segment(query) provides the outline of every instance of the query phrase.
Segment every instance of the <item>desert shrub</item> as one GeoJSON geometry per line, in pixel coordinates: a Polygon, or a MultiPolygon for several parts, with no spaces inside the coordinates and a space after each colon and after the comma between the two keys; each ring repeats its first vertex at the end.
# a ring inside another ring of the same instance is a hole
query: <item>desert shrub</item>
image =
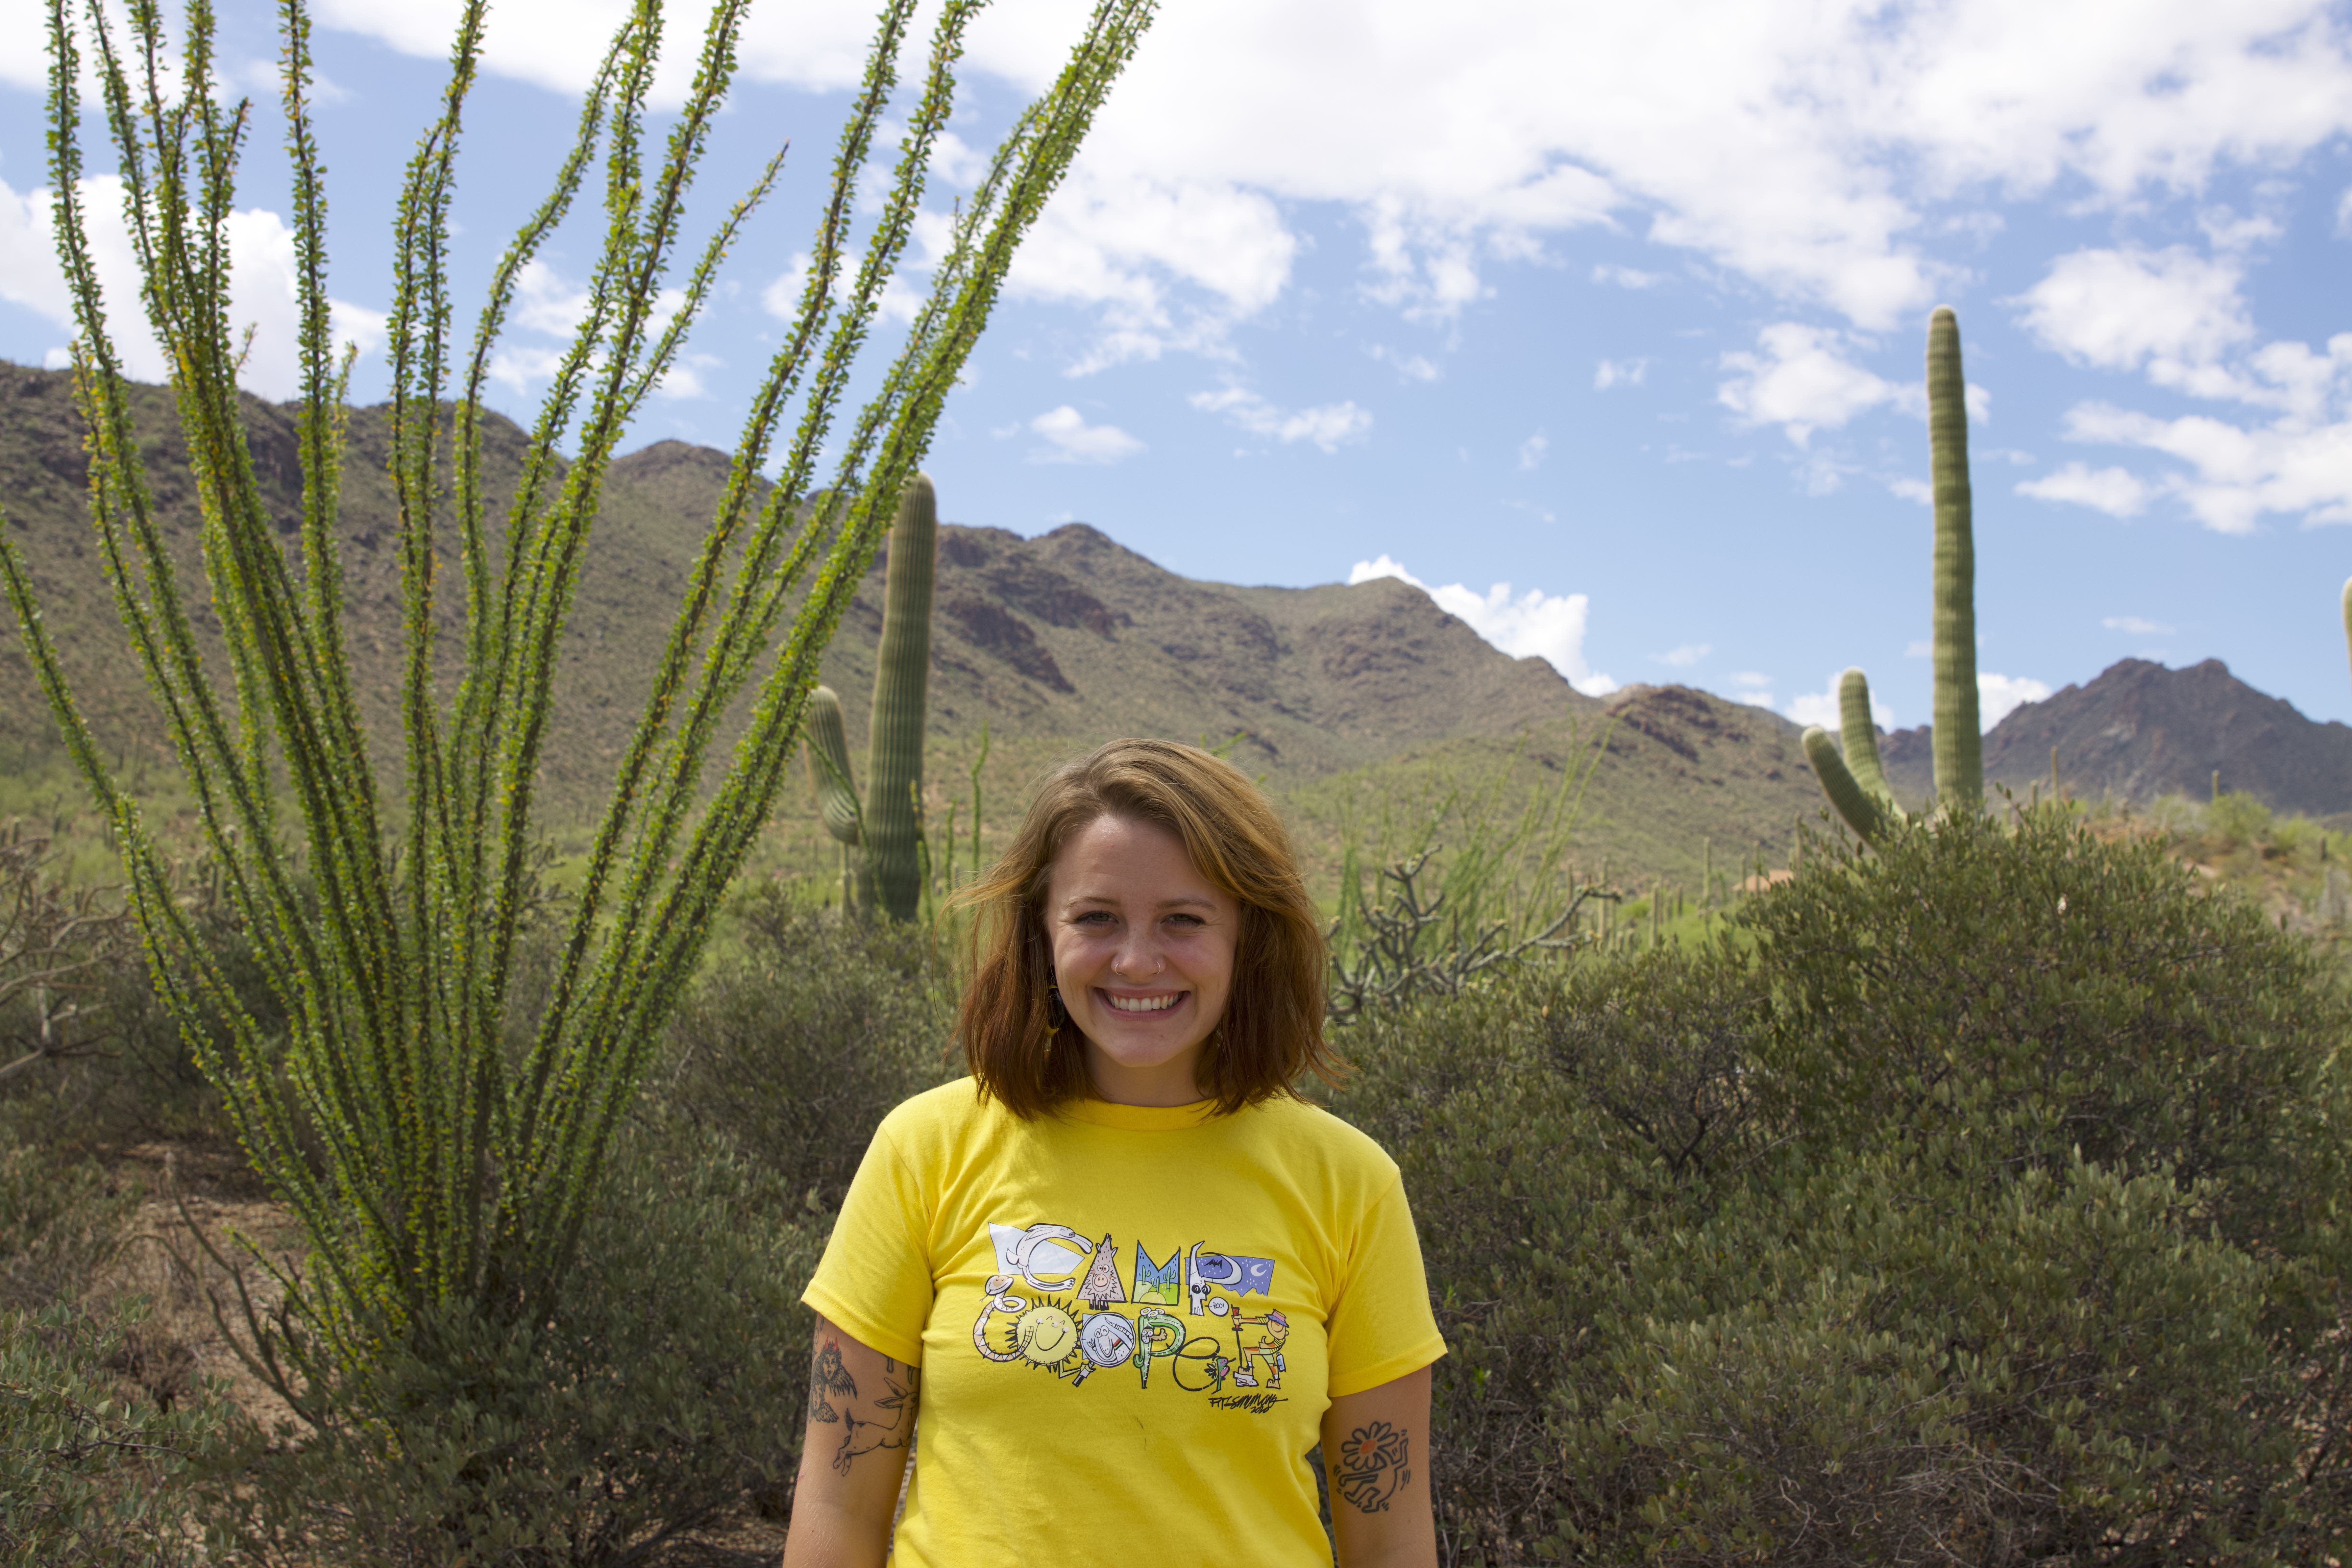
{"type": "Polygon", "coordinates": [[[193,1386],[184,1348],[150,1330],[143,1301],[118,1301],[92,1290],[92,1283],[119,1252],[138,1194],[115,1184],[93,1163],[58,1161],[47,1148],[0,1145],[0,1563],[173,1563],[186,1560],[193,1540],[184,1534],[189,1476],[218,1450],[220,1425],[211,1390],[193,1386]]]}
{"type": "Polygon", "coordinates": [[[671,1030],[671,1064],[654,1089],[668,1113],[723,1135],[800,1203],[836,1209],[877,1124],[897,1103],[963,1070],[950,1050],[954,999],[948,962],[923,927],[884,922],[869,925],[795,906],[782,890],[766,889],[748,897],[740,906],[740,950],[719,962],[683,1007],[671,1030]]]}
{"type": "Polygon", "coordinates": [[[2052,816],[2011,831],[1961,825],[1894,838],[1868,858],[1817,846],[1796,879],[1748,906],[1743,942],[1518,975],[1485,994],[1369,1018],[1346,1036],[1360,1071],[1332,1103],[1386,1143],[1405,1168],[1450,1356],[1437,1366],[1430,1456],[1447,1563],[2312,1563],[2342,1552],[2352,1510],[2352,1405],[2344,1394],[2347,1241],[2330,1209],[2343,1184],[2342,1094],[2331,1056],[2348,1016],[2302,946],[2231,898],[2207,898],[2145,846],[2104,846],[2052,816]]]}
{"type": "MultiPolygon", "coordinates": [[[[216,1471],[208,1494],[215,1545],[244,1561],[293,1563],[331,1561],[443,1565],[590,1565],[632,1562],[735,1507],[749,1494],[782,1499],[797,1463],[810,1318],[797,1301],[824,1240],[822,1222],[794,1222],[800,1196],[724,1143],[683,1125],[642,1119],[615,1146],[615,1165],[551,1314],[545,1321],[496,1321],[454,1310],[396,1328],[379,1356],[362,1368],[324,1369],[293,1392],[310,1429],[282,1431],[216,1471]]],[[[300,1363],[303,1345],[280,1338],[273,1349],[300,1363]]]]}
{"type": "MultiPolygon", "coordinates": [[[[0,1127],[21,1140],[74,1151],[124,1145],[159,1137],[226,1142],[232,1136],[217,1091],[204,1079],[179,1023],[154,993],[135,931],[126,923],[110,929],[86,952],[96,960],[75,997],[78,1045],[72,1052],[33,1063],[0,1083],[0,1127]]],[[[184,877],[184,904],[191,937],[205,949],[239,1006],[273,1037],[284,1032],[283,1006],[269,987],[252,944],[201,868],[184,877]]],[[[0,1008],[0,1037],[22,1037],[31,1028],[31,1002],[21,995],[0,1008]]],[[[199,1010],[211,1018],[217,1010],[201,1002],[199,1010]]]]}
{"type": "Polygon", "coordinates": [[[50,1150],[22,1144],[0,1144],[0,1310],[36,1310],[76,1295],[118,1248],[138,1195],[114,1184],[94,1162],[60,1163],[50,1150]]]}
{"type": "MultiPolygon", "coordinates": [[[[1436,1313],[1450,1352],[1433,1370],[1433,1411],[1428,1456],[1444,1563],[1521,1562],[1532,1542],[1549,1535],[1571,1479],[1549,1416],[1559,1385],[1604,1346],[1595,1326],[1610,1313],[1641,1239],[1703,1209],[1696,1188],[1679,1182],[1636,1125],[1655,1083],[1677,1076],[1671,1066],[1646,1079],[1633,1033],[1570,1028],[1601,1000],[1596,976],[1623,973],[1678,981],[1683,972],[1647,959],[1606,970],[1525,969],[1489,986],[1366,1016],[1344,1036],[1354,1072],[1330,1098],[1331,1110],[1371,1133],[1399,1161],[1413,1206],[1436,1313]],[[1633,1119],[1614,1118],[1578,1078],[1580,1071],[1615,1085],[1633,1119]]],[[[1645,1017],[1684,988],[1653,986],[1633,1010],[1645,1017]]]]}
{"type": "Polygon", "coordinates": [[[121,1375],[127,1339],[142,1325],[139,1305],[96,1314],[62,1300],[37,1311],[0,1309],[0,1563],[43,1568],[164,1568],[202,1560],[190,1524],[191,1479],[225,1449],[215,1406],[195,1400],[166,1406],[143,1397],[121,1375]]]}
{"type": "Polygon", "coordinates": [[[1890,1140],[1951,1140],[1948,1157],[1990,1171],[2023,1163],[2061,1164],[2074,1156],[2132,1173],[2165,1169],[2182,1184],[2211,1181],[2212,1217],[2232,1239],[2251,1242],[2314,1218],[2339,1142],[2323,1122],[2330,1055],[2352,1017],[2308,945],[2282,934],[2246,900],[2205,896],[2188,871],[2145,840],[2105,845],[2064,816],[2032,813],[2011,831],[1990,819],[1963,819],[1893,837],[1876,853],[1816,843],[1802,875],[1754,900],[1738,918],[1756,942],[1758,971],[1773,994],[1773,1027],[1758,1060],[1789,1128],[1811,1142],[1850,1148],[1890,1140]]]}

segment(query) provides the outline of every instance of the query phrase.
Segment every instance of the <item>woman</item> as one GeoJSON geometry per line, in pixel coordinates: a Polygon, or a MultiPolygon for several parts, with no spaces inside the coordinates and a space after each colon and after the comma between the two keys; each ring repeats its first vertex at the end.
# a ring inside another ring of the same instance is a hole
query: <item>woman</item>
{"type": "Polygon", "coordinates": [[[966,896],[981,917],[959,1026],[971,1074],[902,1104],[876,1132],[805,1300],[818,1314],[808,1420],[785,1568],[882,1563],[911,1436],[920,1436],[894,1550],[899,1568],[1079,1563],[1135,1556],[1187,1564],[1328,1564],[1307,1449],[1320,1440],[1343,1568],[1435,1563],[1427,1481],[1429,1365],[1443,1353],[1398,1168],[1370,1140],[1295,1095],[1296,1077],[1334,1068],[1321,1036],[1324,953],[1319,921],[1271,805],[1236,769],[1191,746],[1127,739],[1050,774],[997,868],[966,896]]]}

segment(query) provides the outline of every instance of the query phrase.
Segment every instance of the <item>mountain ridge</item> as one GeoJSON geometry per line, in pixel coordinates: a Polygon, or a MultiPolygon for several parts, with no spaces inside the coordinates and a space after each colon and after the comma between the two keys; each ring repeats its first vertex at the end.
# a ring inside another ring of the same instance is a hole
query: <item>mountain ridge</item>
{"type": "MultiPolygon", "coordinates": [[[[995,826],[1045,765],[1118,733],[1148,733],[1218,745],[1303,813],[1327,838],[1349,813],[1445,799],[1444,781],[1509,773],[1513,789],[1546,787],[1602,746],[1608,753],[1586,796],[1586,839],[1596,863],[1686,872],[1712,853],[1784,843],[1790,823],[1820,807],[1792,725],[1774,715],[1684,688],[1632,688],[1603,701],[1580,694],[1544,660],[1506,656],[1412,585],[1392,579],[1300,588],[1222,584],[1179,577],[1083,522],[1029,539],[1002,529],[946,523],[940,532],[929,723],[930,810],[941,811],[989,732],[985,796],[995,826]]],[[[551,819],[581,820],[606,789],[639,710],[707,521],[732,470],[726,453],[658,440],[614,462],[559,661],[556,730],[540,780],[551,819]]],[[[82,505],[85,463],[66,374],[0,364],[0,486],[11,535],[25,550],[68,673],[103,745],[163,762],[168,755],[97,559],[82,505]]],[[[351,416],[341,534],[350,647],[381,776],[396,776],[399,587],[383,410],[357,409],[351,416]]],[[[185,584],[201,584],[194,495],[168,390],[135,386],[131,398],[163,529],[185,584]]],[[[841,695],[860,770],[887,548],[862,584],[823,663],[823,677],[841,695]]],[[[19,644],[0,638],[0,771],[54,755],[57,740],[19,644]]],[[[292,409],[247,399],[246,411],[272,527],[289,543],[301,512],[292,409]]],[[[520,429],[497,417],[486,422],[485,482],[495,512],[511,493],[524,447],[520,429]]],[[[436,653],[444,671],[455,668],[463,578],[445,554],[436,653]]],[[[190,606],[214,676],[222,668],[216,621],[198,587],[190,606]]],[[[780,804],[781,832],[814,831],[806,792],[793,787],[780,804]]]]}
{"type": "MultiPolygon", "coordinates": [[[[2320,816],[2352,810],[2352,725],[2311,720],[2286,701],[2248,686],[2216,658],[2177,668],[2126,657],[2091,679],[2011,710],[1984,737],[1985,778],[2021,793],[2051,781],[2054,761],[2059,785],[2080,798],[2111,797],[2140,805],[2168,793],[2202,799],[2214,786],[2252,795],[2274,810],[2320,816]]],[[[1884,734],[1880,749],[1889,781],[1906,803],[1925,799],[1932,788],[1932,729],[1923,726],[1884,734]]]]}

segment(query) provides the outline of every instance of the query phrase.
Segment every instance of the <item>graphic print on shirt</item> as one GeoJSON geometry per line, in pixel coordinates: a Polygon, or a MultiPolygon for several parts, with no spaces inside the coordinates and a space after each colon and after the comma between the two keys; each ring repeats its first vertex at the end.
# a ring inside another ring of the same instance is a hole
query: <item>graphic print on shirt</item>
{"type": "Polygon", "coordinates": [[[986,1280],[972,1334],[975,1350],[990,1362],[1047,1371],[1078,1388],[1099,1371],[1131,1366],[1142,1389],[1159,1384],[1209,1397],[1216,1406],[1262,1412],[1281,1400],[1290,1321],[1271,1301],[1276,1265],[1272,1258],[1222,1251],[1202,1239],[1171,1248],[1164,1263],[1139,1238],[1133,1247],[1132,1289],[1120,1278],[1118,1251],[1111,1233],[1094,1242],[1074,1227],[1054,1223],[989,1225],[997,1268],[986,1280]],[[1245,1299],[1254,1294],[1265,1304],[1253,1314],[1245,1299]]]}

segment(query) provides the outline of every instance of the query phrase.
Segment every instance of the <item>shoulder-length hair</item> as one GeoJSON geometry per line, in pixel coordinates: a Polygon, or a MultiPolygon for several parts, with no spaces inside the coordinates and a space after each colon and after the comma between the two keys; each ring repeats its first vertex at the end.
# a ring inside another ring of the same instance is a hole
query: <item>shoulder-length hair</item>
{"type": "Polygon", "coordinates": [[[1090,1093],[1083,1035],[1052,996],[1052,950],[1044,905],[1055,860],[1073,834],[1103,816],[1154,824],[1177,836],[1195,868],[1240,906],[1232,984],[1224,1013],[1205,1043],[1197,1075],[1221,1115],[1295,1089],[1294,1081],[1306,1070],[1335,1082],[1340,1065],[1324,1040],[1326,947],[1320,914],[1308,895],[1284,825],[1262,792],[1234,766],[1195,747],[1158,740],[1123,738],[1061,765],[1044,779],[1013,839],[988,875],[957,898],[977,913],[958,1026],[969,1067],[981,1089],[1025,1121],[1090,1093]]]}

